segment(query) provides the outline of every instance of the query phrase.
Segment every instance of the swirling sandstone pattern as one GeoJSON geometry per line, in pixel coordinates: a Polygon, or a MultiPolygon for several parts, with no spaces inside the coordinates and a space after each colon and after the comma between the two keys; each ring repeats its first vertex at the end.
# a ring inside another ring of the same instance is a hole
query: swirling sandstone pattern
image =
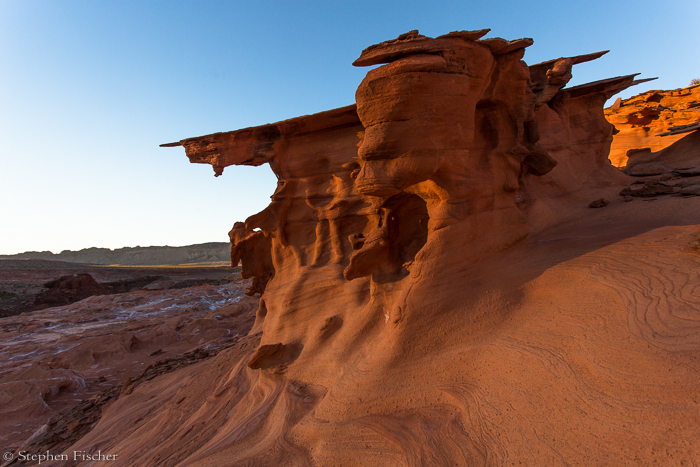
{"type": "Polygon", "coordinates": [[[262,331],[257,349],[252,340],[172,379],[140,387],[114,403],[94,430],[70,449],[113,449],[125,465],[530,465],[677,465],[700,462],[700,406],[697,395],[700,322],[696,254],[685,250],[700,230],[697,199],[668,198],[650,203],[616,201],[603,210],[590,210],[584,197],[616,194],[627,179],[606,160],[613,133],[603,114],[603,102],[617,91],[634,84],[634,74],[566,89],[573,65],[595,58],[603,53],[559,59],[528,67],[521,59],[532,40],[481,39],[487,30],[454,32],[432,40],[413,31],[365,50],[355,65],[384,64],[369,72],[357,91],[357,105],[259,127],[183,140],[190,161],[211,164],[218,176],[226,166],[270,164],[280,181],[269,207],[232,230],[233,250],[239,252],[250,235],[269,239],[272,270],[261,297],[253,332],[262,331]]]}

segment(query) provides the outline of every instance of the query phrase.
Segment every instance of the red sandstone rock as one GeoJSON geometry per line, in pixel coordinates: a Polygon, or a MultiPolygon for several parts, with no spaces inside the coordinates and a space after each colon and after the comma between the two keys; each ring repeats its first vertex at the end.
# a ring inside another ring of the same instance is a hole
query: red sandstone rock
{"type": "Polygon", "coordinates": [[[66,275],[54,280],[45,283],[44,287],[48,289],[30,300],[27,306],[33,310],[70,304],[94,295],[103,295],[112,293],[109,287],[98,283],[90,274],[84,273],[66,275]]]}
{"type": "MultiPolygon", "coordinates": [[[[364,50],[355,65],[385,64],[369,72],[356,92],[357,105],[258,127],[188,139],[165,146],[183,145],[191,162],[212,164],[218,176],[228,165],[260,165],[268,161],[280,180],[269,207],[234,227],[231,233],[233,263],[243,260],[244,277],[275,273],[262,294],[255,330],[263,329],[262,345],[303,346],[299,358],[309,360],[325,346],[324,339],[316,341],[308,336],[319,336],[316,323],[331,318],[331,310],[318,310],[317,302],[327,300],[345,304],[338,321],[349,327],[342,340],[350,343],[363,326],[347,325],[349,312],[365,316],[369,309],[393,309],[422,274],[430,274],[449,249],[443,235],[461,236],[470,247],[460,251],[460,260],[468,264],[514,245],[528,235],[528,213],[537,211],[538,202],[600,183],[618,182],[625,177],[611,166],[607,158],[613,127],[604,119],[602,105],[611,95],[636,83],[632,75],[565,89],[573,65],[600,57],[605,52],[553,60],[528,67],[521,59],[532,40],[479,39],[488,31],[455,32],[433,39],[413,31],[364,50]],[[266,265],[248,273],[246,264],[266,265]],[[248,247],[253,240],[270,243],[248,247]],[[437,233],[449,228],[450,234],[437,233]],[[271,261],[262,258],[271,253],[271,261]]],[[[335,344],[336,353],[345,345],[335,344]]]]}
{"type": "Polygon", "coordinates": [[[241,273],[241,277],[246,278],[253,278],[251,286],[247,291],[247,295],[262,294],[268,281],[274,276],[274,269],[271,257],[271,242],[269,237],[262,231],[253,231],[246,228],[244,223],[240,222],[236,222],[233,228],[229,233],[231,245],[231,266],[236,267],[240,261],[242,266],[241,273]]]}
{"type": "Polygon", "coordinates": [[[589,205],[590,208],[601,208],[606,206],[610,203],[604,198],[599,198],[599,199],[592,201],[589,205]]]}
{"type": "Polygon", "coordinates": [[[671,173],[673,169],[660,162],[653,163],[646,163],[635,165],[624,171],[629,175],[636,176],[649,176],[666,174],[671,173]]]}
{"type": "MultiPolygon", "coordinates": [[[[232,229],[232,260],[260,264],[269,253],[274,274],[262,293],[252,333],[263,330],[259,347],[216,357],[202,375],[145,384],[116,401],[93,430],[70,449],[104,446],[122,450],[124,464],[377,465],[503,465],[519,461],[533,465],[604,464],[632,452],[647,464],[662,464],[668,439],[684,449],[679,458],[696,462],[700,451],[682,440],[698,437],[696,403],[686,397],[698,385],[694,364],[700,344],[697,312],[682,307],[696,302],[691,278],[697,267],[697,258],[680,253],[696,234],[697,227],[668,228],[627,239],[664,223],[700,223],[697,212],[672,203],[695,202],[696,198],[666,197],[653,203],[616,203],[601,212],[586,208],[588,200],[618,193],[627,178],[607,160],[614,128],[604,119],[603,104],[610,96],[635,83],[634,74],[566,89],[573,65],[601,54],[563,58],[528,67],[521,59],[531,40],[480,39],[485,31],[457,32],[431,39],[413,31],[365,50],[355,64],[381,66],[369,72],[356,92],[357,105],[268,125],[180,141],[192,162],[212,164],[217,176],[228,166],[269,164],[280,180],[269,207],[232,229]],[[243,248],[252,237],[269,239],[269,250],[243,248]],[[647,450],[649,436],[660,433],[654,448],[647,450]],[[661,279],[679,274],[677,283],[661,279]]],[[[671,193],[680,188],[660,183],[643,185],[639,190],[671,193]]],[[[627,455],[620,464],[637,462],[627,455]]]]}
{"type": "Polygon", "coordinates": [[[688,134],[684,131],[680,131],[676,133],[680,138],[668,146],[656,152],[652,152],[651,148],[633,149],[627,151],[628,158],[626,171],[633,170],[638,170],[639,166],[651,164],[662,164],[674,168],[682,170],[700,166],[700,131],[691,129],[696,125],[690,127],[690,133],[688,134]]]}
{"type": "Polygon", "coordinates": [[[606,117],[615,127],[617,131],[610,152],[610,159],[615,167],[625,167],[628,163],[627,151],[644,148],[648,148],[655,153],[659,152],[684,137],[684,133],[673,131],[672,128],[686,126],[691,128],[700,122],[700,84],[685,88],[667,91],[651,90],[623,101],[614,108],[612,107],[605,110],[606,117]]]}

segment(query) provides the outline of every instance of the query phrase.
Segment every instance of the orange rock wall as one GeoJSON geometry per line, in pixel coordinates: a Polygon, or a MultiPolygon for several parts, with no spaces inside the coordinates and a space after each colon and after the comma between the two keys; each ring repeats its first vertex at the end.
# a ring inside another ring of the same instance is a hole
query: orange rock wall
{"type": "Polygon", "coordinates": [[[611,148],[609,157],[613,165],[617,167],[625,167],[627,163],[627,152],[636,149],[650,148],[652,152],[657,152],[669,146],[685,136],[685,134],[672,135],[661,137],[660,134],[668,131],[671,127],[700,122],[700,84],[686,88],[667,91],[651,90],[615,104],[605,110],[606,117],[615,127],[617,131],[611,148]]]}

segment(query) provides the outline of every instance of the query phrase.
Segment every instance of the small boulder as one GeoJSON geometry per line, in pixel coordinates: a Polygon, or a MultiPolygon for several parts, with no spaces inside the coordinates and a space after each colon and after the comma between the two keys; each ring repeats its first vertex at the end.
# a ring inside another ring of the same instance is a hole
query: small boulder
{"type": "Polygon", "coordinates": [[[609,203],[605,198],[601,198],[591,202],[589,205],[590,208],[599,208],[607,206],[609,203]]]}
{"type": "Polygon", "coordinates": [[[90,274],[84,273],[61,276],[57,279],[47,282],[43,286],[47,289],[26,302],[30,310],[38,310],[51,307],[67,305],[95,295],[105,295],[110,293],[109,288],[104,285],[97,282],[90,274]]]}

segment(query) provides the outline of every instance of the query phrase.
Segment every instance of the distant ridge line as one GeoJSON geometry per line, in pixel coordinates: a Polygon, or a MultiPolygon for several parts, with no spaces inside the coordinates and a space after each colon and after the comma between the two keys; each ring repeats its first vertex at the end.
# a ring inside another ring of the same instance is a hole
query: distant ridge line
{"type": "Polygon", "coordinates": [[[92,247],[76,251],[65,250],[57,254],[47,251],[31,251],[10,255],[0,255],[0,260],[40,260],[59,261],[71,263],[102,265],[130,265],[134,266],[147,265],[163,265],[229,262],[230,243],[226,242],[209,242],[205,243],[176,247],[167,246],[129,247],[114,249],[92,247]]]}

